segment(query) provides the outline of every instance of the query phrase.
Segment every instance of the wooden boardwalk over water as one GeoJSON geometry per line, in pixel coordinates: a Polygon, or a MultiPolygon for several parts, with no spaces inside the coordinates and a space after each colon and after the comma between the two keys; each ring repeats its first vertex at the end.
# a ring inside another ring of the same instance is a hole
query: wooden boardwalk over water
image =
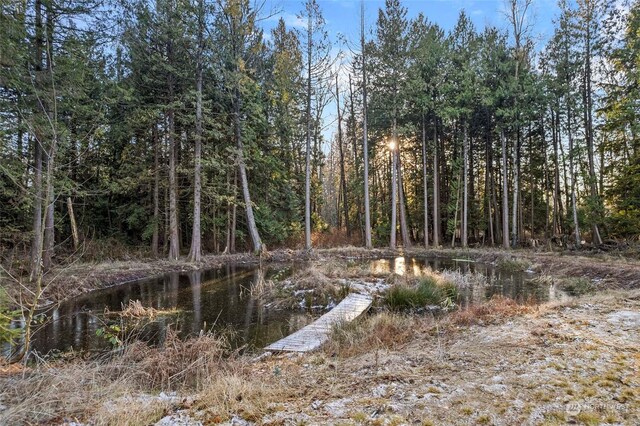
{"type": "Polygon", "coordinates": [[[286,337],[266,347],[265,350],[274,351],[308,352],[316,349],[322,345],[328,338],[333,326],[342,322],[350,322],[359,316],[368,309],[372,302],[372,298],[370,296],[358,294],[350,294],[330,311],[322,316],[314,322],[286,337]]]}

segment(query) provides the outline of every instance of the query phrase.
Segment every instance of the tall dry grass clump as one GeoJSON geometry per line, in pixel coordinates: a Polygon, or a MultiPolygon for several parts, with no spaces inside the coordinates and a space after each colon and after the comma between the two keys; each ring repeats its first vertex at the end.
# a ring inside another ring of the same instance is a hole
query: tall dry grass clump
{"type": "Polygon", "coordinates": [[[233,355],[225,338],[212,334],[204,334],[200,336],[184,340],[180,339],[176,331],[168,328],[162,347],[151,347],[142,342],[137,341],[126,347],[122,356],[116,358],[107,365],[113,372],[116,379],[127,372],[125,371],[135,366],[135,372],[132,376],[139,387],[168,391],[184,388],[188,388],[197,390],[201,388],[206,378],[219,372],[233,355]]]}
{"type": "Polygon", "coordinates": [[[520,272],[524,271],[528,269],[532,266],[530,262],[526,259],[522,258],[510,257],[500,257],[496,262],[498,268],[504,271],[509,272],[520,272]]]}
{"type": "Polygon", "coordinates": [[[71,419],[94,424],[151,424],[160,419],[169,407],[169,402],[148,396],[163,391],[174,391],[190,393],[203,392],[221,377],[225,377],[240,362],[222,337],[206,334],[182,341],[174,330],[169,330],[162,347],[151,347],[142,342],[136,342],[125,347],[120,355],[91,360],[61,360],[49,362],[43,360],[23,373],[1,378],[2,402],[8,408],[0,413],[0,424],[58,424],[64,419],[71,419]],[[148,395],[141,399],[139,395],[148,395]]]}
{"type": "Polygon", "coordinates": [[[92,416],[106,401],[128,395],[132,389],[130,373],[134,373],[133,369],[124,372],[115,380],[105,373],[104,366],[100,362],[72,361],[62,361],[55,363],[43,363],[26,371],[22,374],[0,379],[3,396],[3,402],[8,408],[0,413],[0,424],[54,424],[61,423],[63,419],[86,419],[92,416]]]}
{"type": "MultiPolygon", "coordinates": [[[[144,307],[140,300],[129,300],[128,304],[121,303],[121,311],[117,312],[116,314],[122,317],[127,318],[152,318],[158,315],[159,311],[152,307],[144,307]]],[[[106,313],[111,314],[107,311],[106,313]]]]}
{"type": "Polygon", "coordinates": [[[348,323],[340,323],[333,328],[328,342],[324,346],[325,353],[334,354],[343,357],[350,357],[383,349],[389,349],[398,348],[412,339],[420,325],[418,318],[391,312],[384,312],[348,323]]]}
{"type": "Polygon", "coordinates": [[[477,272],[463,272],[456,270],[446,270],[439,272],[441,273],[436,273],[430,270],[424,273],[433,276],[437,276],[440,281],[443,282],[449,283],[459,289],[466,289],[472,287],[485,287],[488,283],[488,279],[484,274],[477,272]]]}

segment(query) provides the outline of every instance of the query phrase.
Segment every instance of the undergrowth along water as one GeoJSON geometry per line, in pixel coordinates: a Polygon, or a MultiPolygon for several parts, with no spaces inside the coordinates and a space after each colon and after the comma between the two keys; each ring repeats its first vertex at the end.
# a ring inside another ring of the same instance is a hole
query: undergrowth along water
{"type": "Polygon", "coordinates": [[[418,281],[417,285],[413,286],[405,283],[393,285],[384,296],[384,304],[392,310],[397,311],[402,311],[419,309],[431,305],[436,305],[442,308],[448,309],[453,307],[459,299],[460,295],[455,285],[449,282],[439,283],[434,277],[423,277],[418,281]]]}

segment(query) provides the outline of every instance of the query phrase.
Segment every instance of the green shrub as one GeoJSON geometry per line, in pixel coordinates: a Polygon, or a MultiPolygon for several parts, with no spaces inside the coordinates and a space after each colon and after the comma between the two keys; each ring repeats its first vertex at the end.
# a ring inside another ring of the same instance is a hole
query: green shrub
{"type": "Polygon", "coordinates": [[[405,285],[393,285],[387,292],[384,299],[384,303],[390,308],[397,311],[410,309],[426,305],[426,300],[422,294],[415,288],[411,288],[405,285]]]}
{"type": "Polygon", "coordinates": [[[429,305],[438,305],[445,308],[450,308],[454,306],[459,297],[457,289],[452,283],[438,283],[436,279],[432,277],[425,277],[420,280],[417,286],[414,287],[403,284],[398,284],[391,287],[387,292],[384,299],[385,305],[391,309],[397,311],[417,309],[429,305]]]}

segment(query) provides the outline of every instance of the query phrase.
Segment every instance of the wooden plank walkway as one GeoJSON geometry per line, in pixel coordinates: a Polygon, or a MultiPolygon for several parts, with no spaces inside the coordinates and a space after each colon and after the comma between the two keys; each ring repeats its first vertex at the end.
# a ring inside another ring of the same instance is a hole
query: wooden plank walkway
{"type": "Polygon", "coordinates": [[[316,349],[322,345],[328,338],[333,326],[341,322],[350,322],[359,316],[368,309],[372,302],[372,298],[366,295],[351,293],[337,305],[337,306],[314,322],[286,337],[266,347],[265,350],[272,351],[307,352],[316,349]]]}

